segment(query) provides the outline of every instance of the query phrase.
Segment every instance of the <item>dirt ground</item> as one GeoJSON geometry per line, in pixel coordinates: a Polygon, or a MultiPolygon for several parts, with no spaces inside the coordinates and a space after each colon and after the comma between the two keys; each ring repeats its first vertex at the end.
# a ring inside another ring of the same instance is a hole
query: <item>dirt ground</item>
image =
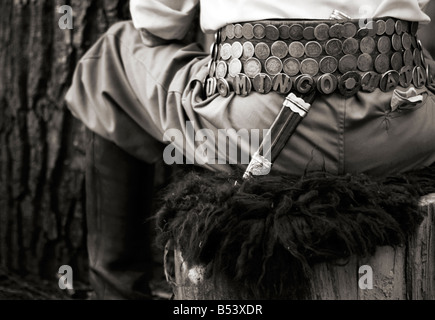
{"type": "MultiPolygon", "coordinates": [[[[84,283],[74,282],[74,290],[60,290],[56,281],[37,280],[29,276],[25,277],[5,271],[4,269],[0,268],[0,300],[92,300],[94,297],[94,293],[89,285],[84,283]]],[[[170,299],[172,294],[169,286],[166,282],[163,276],[155,276],[153,281],[150,284],[152,291],[154,300],[166,300],[170,299]]],[[[160,275],[160,270],[156,270],[155,274],[160,275]]]]}

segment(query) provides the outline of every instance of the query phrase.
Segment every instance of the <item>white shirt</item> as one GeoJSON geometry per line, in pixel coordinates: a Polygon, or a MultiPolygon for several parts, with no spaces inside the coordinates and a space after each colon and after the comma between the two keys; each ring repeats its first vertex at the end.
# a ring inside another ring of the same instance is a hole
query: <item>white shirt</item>
{"type": "Polygon", "coordinates": [[[163,39],[182,39],[190,27],[198,5],[200,5],[200,21],[202,30],[206,33],[212,33],[229,23],[270,19],[328,19],[335,8],[354,19],[365,18],[390,17],[411,21],[418,21],[426,24],[431,20],[423,11],[429,0],[364,0],[363,2],[347,0],[303,0],[299,1],[293,0],[130,0],[130,9],[133,22],[136,28],[145,29],[152,34],[163,39]]]}

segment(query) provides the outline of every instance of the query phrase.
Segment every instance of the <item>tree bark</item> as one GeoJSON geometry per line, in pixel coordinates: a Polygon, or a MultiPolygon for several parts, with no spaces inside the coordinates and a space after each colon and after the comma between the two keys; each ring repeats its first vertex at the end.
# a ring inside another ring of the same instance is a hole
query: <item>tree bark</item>
{"type": "Polygon", "coordinates": [[[66,264],[73,267],[74,279],[87,281],[87,266],[84,175],[84,153],[85,127],[72,117],[64,105],[63,98],[69,86],[76,63],[83,54],[109,26],[118,21],[129,18],[128,0],[2,0],[0,4],[0,244],[0,267],[21,274],[30,274],[44,278],[55,278],[60,266],[66,264]],[[61,5],[69,5],[73,11],[73,29],[61,29],[57,23],[64,13],[58,11],[61,5]]]}

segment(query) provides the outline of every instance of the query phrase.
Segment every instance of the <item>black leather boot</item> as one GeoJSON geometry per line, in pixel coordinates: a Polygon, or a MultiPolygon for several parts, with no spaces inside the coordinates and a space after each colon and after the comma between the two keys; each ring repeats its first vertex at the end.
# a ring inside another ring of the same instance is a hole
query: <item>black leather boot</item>
{"type": "Polygon", "coordinates": [[[96,294],[96,299],[152,299],[149,283],[152,278],[153,264],[151,245],[152,237],[150,233],[152,222],[147,220],[151,211],[153,192],[154,166],[145,163],[133,157],[109,141],[92,132],[88,132],[88,140],[86,160],[86,184],[88,248],[90,268],[90,282],[96,294]]]}

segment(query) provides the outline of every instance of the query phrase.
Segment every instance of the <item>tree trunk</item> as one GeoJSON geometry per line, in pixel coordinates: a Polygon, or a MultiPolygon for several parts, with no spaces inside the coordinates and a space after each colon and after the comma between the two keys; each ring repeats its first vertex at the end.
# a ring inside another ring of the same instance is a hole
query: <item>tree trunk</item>
{"type": "Polygon", "coordinates": [[[1,0],[0,5],[0,247],[0,267],[10,271],[52,279],[57,273],[60,266],[66,264],[73,268],[75,280],[87,281],[87,264],[84,183],[84,149],[85,127],[73,118],[63,103],[64,96],[69,86],[76,63],[83,54],[109,26],[118,21],[129,18],[128,0],[65,0],[61,1],[45,0],[1,0]],[[73,29],[60,29],[58,21],[65,13],[59,11],[59,6],[68,5],[73,9],[73,29]]]}

